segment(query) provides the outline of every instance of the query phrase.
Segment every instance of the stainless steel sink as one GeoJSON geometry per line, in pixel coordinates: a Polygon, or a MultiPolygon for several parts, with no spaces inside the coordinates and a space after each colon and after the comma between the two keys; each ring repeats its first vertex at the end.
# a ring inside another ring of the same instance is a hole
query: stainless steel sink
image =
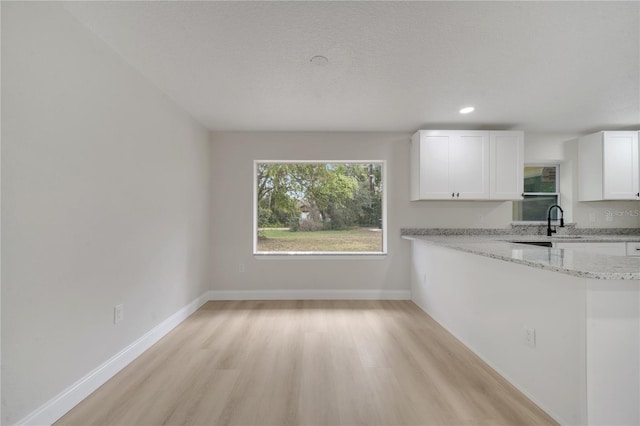
{"type": "Polygon", "coordinates": [[[514,241],[514,243],[521,244],[533,245],[538,246],[548,247],[552,247],[553,243],[550,241],[514,241]]]}

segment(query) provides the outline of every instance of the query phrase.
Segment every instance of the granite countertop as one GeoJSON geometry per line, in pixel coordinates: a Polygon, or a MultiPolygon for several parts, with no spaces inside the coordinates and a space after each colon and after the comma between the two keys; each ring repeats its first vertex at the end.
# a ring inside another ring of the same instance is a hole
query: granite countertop
{"type": "Polygon", "coordinates": [[[520,241],[590,242],[640,242],[640,235],[609,235],[603,234],[589,235],[549,237],[541,235],[527,235],[498,233],[479,235],[466,235],[462,234],[450,235],[408,235],[403,231],[403,239],[424,241],[433,244],[475,254],[511,262],[554,271],[579,277],[612,280],[640,280],[640,257],[614,256],[586,252],[581,250],[553,248],[516,243],[520,241]]]}

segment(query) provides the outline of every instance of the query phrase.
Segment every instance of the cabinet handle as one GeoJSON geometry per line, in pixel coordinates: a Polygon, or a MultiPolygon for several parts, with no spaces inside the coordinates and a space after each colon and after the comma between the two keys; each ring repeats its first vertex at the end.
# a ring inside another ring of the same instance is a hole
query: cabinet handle
{"type": "Polygon", "coordinates": [[[454,198],[455,194],[456,193],[452,193],[452,198],[454,198]]]}
{"type": "Polygon", "coordinates": [[[456,197],[459,198],[459,193],[458,194],[457,192],[456,197]]]}

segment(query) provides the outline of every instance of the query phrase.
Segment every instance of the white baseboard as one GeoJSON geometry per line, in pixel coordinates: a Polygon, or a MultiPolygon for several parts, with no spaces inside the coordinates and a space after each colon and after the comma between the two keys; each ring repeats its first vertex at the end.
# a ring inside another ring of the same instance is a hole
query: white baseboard
{"type": "Polygon", "coordinates": [[[251,290],[223,291],[215,290],[209,292],[209,300],[215,300],[219,301],[226,300],[410,300],[410,290],[251,290]]]}
{"type": "Polygon", "coordinates": [[[135,359],[188,317],[200,307],[209,300],[209,291],[202,295],[175,313],[141,337],[75,383],[37,409],[26,417],[17,423],[17,425],[51,425],[135,359]]]}
{"type": "Polygon", "coordinates": [[[175,313],[141,337],[27,416],[20,421],[16,425],[32,426],[51,425],[93,392],[101,386],[188,317],[209,300],[410,300],[410,290],[252,290],[250,291],[208,291],[175,313]]]}

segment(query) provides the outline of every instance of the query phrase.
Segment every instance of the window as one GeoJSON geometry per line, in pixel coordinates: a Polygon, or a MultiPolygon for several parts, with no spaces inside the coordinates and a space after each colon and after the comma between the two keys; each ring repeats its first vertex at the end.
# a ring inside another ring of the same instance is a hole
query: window
{"type": "Polygon", "coordinates": [[[281,161],[254,161],[254,254],[386,254],[386,214],[385,161],[371,161],[307,161],[303,162],[281,161]]]}
{"type": "MultiPolygon", "coordinates": [[[[525,165],[524,170],[524,199],[520,201],[514,201],[513,206],[513,219],[517,221],[546,221],[549,207],[560,203],[559,184],[559,167],[556,163],[549,165],[525,165]]],[[[552,213],[552,219],[557,219],[557,208],[552,213]]]]}

